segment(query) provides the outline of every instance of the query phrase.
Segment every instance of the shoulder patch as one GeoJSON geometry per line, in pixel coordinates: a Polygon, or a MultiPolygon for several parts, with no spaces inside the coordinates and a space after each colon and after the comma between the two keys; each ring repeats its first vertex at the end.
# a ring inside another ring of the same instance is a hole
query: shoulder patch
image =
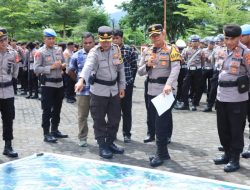
{"type": "Polygon", "coordinates": [[[180,54],[178,50],[174,47],[171,48],[170,59],[171,62],[177,61],[181,61],[182,59],[180,54]]]}

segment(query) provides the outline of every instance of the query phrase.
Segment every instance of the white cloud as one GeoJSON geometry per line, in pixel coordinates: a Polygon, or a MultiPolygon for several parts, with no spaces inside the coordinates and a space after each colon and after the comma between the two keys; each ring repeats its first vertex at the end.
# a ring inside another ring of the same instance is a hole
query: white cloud
{"type": "Polygon", "coordinates": [[[117,12],[122,10],[117,9],[115,6],[116,5],[121,5],[122,2],[130,1],[128,0],[103,0],[103,4],[104,8],[106,11],[106,12],[111,13],[117,12]]]}

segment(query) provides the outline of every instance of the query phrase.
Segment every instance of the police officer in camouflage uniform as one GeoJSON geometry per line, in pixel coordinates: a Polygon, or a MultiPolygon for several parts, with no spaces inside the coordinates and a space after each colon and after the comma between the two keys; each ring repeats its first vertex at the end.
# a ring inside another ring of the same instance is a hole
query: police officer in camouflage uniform
{"type": "Polygon", "coordinates": [[[217,93],[216,111],[217,113],[217,124],[218,132],[221,144],[225,151],[223,155],[219,158],[214,159],[214,163],[217,165],[222,164],[226,164],[224,168],[224,172],[234,172],[240,168],[239,162],[240,156],[244,146],[244,136],[243,136],[247,111],[248,101],[249,82],[250,68],[250,50],[240,43],[241,28],[237,25],[232,24],[224,26],[225,44],[227,48],[227,53],[226,58],[223,64],[219,75],[219,79],[217,93]]]}
{"type": "Polygon", "coordinates": [[[62,103],[64,95],[64,91],[61,71],[66,65],[64,62],[62,51],[59,47],[55,46],[55,40],[56,34],[53,29],[46,29],[43,31],[44,39],[44,46],[37,50],[35,57],[34,72],[37,74],[41,74],[40,81],[42,86],[41,97],[41,103],[43,112],[42,117],[42,124],[44,137],[44,141],[47,142],[52,143],[57,141],[57,138],[67,138],[68,136],[61,133],[58,129],[59,124],[60,120],[60,115],[62,103]]]}
{"type": "Polygon", "coordinates": [[[170,159],[167,146],[170,137],[171,137],[173,125],[172,116],[172,110],[171,108],[164,113],[160,117],[158,114],[154,106],[151,101],[153,98],[162,93],[165,95],[170,93],[172,90],[175,95],[176,93],[177,85],[177,81],[180,70],[180,66],[181,58],[180,54],[178,50],[175,46],[170,46],[165,42],[164,37],[163,28],[161,24],[154,24],[148,27],[148,32],[151,40],[153,44],[152,46],[144,50],[140,62],[138,72],[140,76],[148,74],[148,96],[149,122],[153,130],[155,129],[157,150],[155,156],[149,158],[150,160],[150,166],[155,167],[162,165],[165,160],[170,159]]]}
{"type": "Polygon", "coordinates": [[[90,107],[91,115],[93,119],[94,123],[94,131],[95,137],[99,145],[99,155],[104,158],[108,159],[112,158],[113,154],[123,154],[124,149],[117,147],[114,143],[117,133],[121,116],[120,98],[124,97],[125,93],[124,89],[126,84],[125,78],[124,67],[119,46],[112,44],[112,28],[106,26],[102,26],[98,28],[99,44],[92,48],[89,53],[79,79],[75,87],[75,91],[78,92],[85,86],[83,82],[90,83],[90,90],[91,94],[90,107]]]}
{"type": "Polygon", "coordinates": [[[2,28],[0,28],[0,112],[2,117],[3,135],[3,140],[5,141],[5,145],[4,149],[3,154],[10,157],[17,157],[18,155],[19,154],[12,149],[13,131],[13,121],[15,117],[14,96],[14,92],[12,78],[17,79],[19,66],[18,63],[19,60],[17,52],[8,46],[8,38],[6,29],[2,28]]]}

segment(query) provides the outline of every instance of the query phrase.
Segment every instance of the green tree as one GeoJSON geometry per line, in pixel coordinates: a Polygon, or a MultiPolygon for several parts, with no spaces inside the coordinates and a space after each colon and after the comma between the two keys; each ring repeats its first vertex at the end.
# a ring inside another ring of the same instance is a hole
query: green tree
{"type": "Polygon", "coordinates": [[[98,28],[101,26],[107,25],[106,26],[110,25],[109,24],[108,22],[108,18],[107,14],[103,13],[98,13],[100,14],[91,15],[93,16],[89,18],[87,22],[87,26],[86,28],[89,32],[96,33],[98,32],[98,28]]]}
{"type": "Polygon", "coordinates": [[[195,29],[199,28],[200,33],[213,33],[215,30],[218,34],[222,32],[223,25],[231,23],[243,24],[249,22],[250,16],[250,12],[246,8],[248,2],[240,0],[209,0],[205,1],[199,0],[188,0],[189,4],[180,4],[178,7],[182,10],[176,13],[185,17],[194,22],[199,23],[195,29]],[[207,30],[208,27],[211,30],[207,30]]]}
{"type": "MultiPolygon", "coordinates": [[[[164,13],[164,5],[162,0],[132,0],[128,3],[124,3],[119,7],[128,12],[128,19],[130,26],[134,29],[139,26],[144,26],[144,30],[146,31],[146,28],[150,25],[154,23],[162,23],[163,25],[164,13]]],[[[167,28],[167,35],[169,39],[176,39],[178,36],[185,35],[185,29],[193,24],[188,19],[188,18],[183,16],[179,14],[173,14],[173,12],[178,11],[179,11],[178,4],[181,3],[186,3],[186,0],[167,0],[166,11],[167,22],[166,20],[167,28]]]]}

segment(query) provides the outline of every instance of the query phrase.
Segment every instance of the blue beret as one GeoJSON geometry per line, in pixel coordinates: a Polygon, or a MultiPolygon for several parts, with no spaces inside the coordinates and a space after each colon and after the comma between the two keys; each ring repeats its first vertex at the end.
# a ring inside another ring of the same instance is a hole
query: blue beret
{"type": "Polygon", "coordinates": [[[55,31],[52,29],[48,28],[43,31],[43,35],[46,37],[56,37],[57,35],[55,31]]]}
{"type": "Polygon", "coordinates": [[[242,31],[242,35],[250,35],[250,24],[246,24],[241,26],[242,31]]]}

